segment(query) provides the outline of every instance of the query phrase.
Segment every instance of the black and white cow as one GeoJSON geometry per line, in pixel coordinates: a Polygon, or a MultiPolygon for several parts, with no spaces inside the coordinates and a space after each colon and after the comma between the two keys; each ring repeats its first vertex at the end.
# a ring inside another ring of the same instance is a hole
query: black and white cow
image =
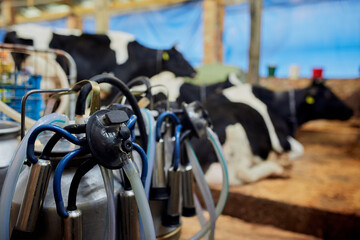
{"type": "MultiPolygon", "coordinates": [[[[312,85],[306,88],[282,92],[275,92],[259,87],[254,87],[248,84],[237,85],[223,90],[221,94],[213,94],[203,103],[208,112],[213,123],[214,131],[218,134],[224,150],[228,164],[230,183],[239,184],[253,182],[272,175],[282,175],[284,168],[279,164],[273,161],[266,161],[271,151],[279,154],[288,152],[291,159],[303,154],[303,146],[294,138],[295,130],[304,123],[316,119],[337,119],[346,120],[352,116],[352,111],[340,100],[321,81],[313,81],[312,85]]],[[[208,154],[208,148],[204,148],[205,140],[194,140],[194,147],[200,161],[206,170],[215,160],[215,154],[208,154]]],[[[216,163],[208,169],[207,177],[210,182],[216,182],[213,178],[217,168],[216,163]]]]}
{"type": "MultiPolygon", "coordinates": [[[[77,69],[77,80],[89,79],[95,75],[107,72],[111,72],[123,81],[127,82],[138,76],[144,76],[151,77],[163,71],[168,71],[173,72],[175,76],[188,77],[192,77],[197,73],[194,69],[178,50],[174,47],[170,49],[151,49],[143,46],[134,40],[129,42],[126,49],[128,57],[124,63],[119,64],[117,58],[119,50],[107,35],[99,34],[63,35],[62,34],[52,33],[51,39],[48,39],[49,42],[47,47],[64,50],[70,54],[74,59],[77,69]]],[[[34,40],[18,37],[16,32],[12,31],[7,33],[4,39],[4,42],[30,45],[34,44],[34,40]]],[[[24,56],[20,55],[19,59],[15,59],[16,64],[20,66],[20,62],[24,60],[24,56]]],[[[66,65],[64,60],[58,59],[60,64],[66,69],[66,65]]]]}
{"type": "Polygon", "coordinates": [[[111,42],[108,36],[100,34],[82,34],[79,36],[70,35],[70,36],[61,35],[54,33],[52,40],[49,45],[51,48],[64,50],[70,54],[74,59],[76,63],[78,71],[78,79],[88,79],[95,75],[106,72],[113,72],[115,76],[121,79],[122,81],[127,82],[136,77],[141,76],[151,77],[163,71],[168,71],[172,72],[177,76],[184,76],[193,77],[196,73],[192,67],[175,47],[165,50],[148,48],[135,41],[129,42],[127,46],[128,57],[127,61],[122,64],[117,64],[115,51],[110,48],[111,42]]]}

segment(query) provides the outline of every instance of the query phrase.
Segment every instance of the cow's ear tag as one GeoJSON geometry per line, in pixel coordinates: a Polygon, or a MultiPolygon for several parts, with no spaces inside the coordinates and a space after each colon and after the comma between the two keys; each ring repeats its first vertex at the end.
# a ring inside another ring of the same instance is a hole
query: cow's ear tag
{"type": "Polygon", "coordinates": [[[306,99],[306,103],[309,104],[310,104],[310,105],[315,103],[315,101],[314,97],[310,96],[307,96],[306,99]]]}
{"type": "Polygon", "coordinates": [[[168,61],[170,57],[168,53],[167,52],[163,52],[162,55],[162,57],[164,61],[168,61]]]}

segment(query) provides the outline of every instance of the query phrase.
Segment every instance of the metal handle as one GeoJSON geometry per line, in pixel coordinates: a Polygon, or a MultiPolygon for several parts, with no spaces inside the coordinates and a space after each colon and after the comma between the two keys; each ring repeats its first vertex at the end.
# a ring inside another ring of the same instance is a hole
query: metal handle
{"type": "Polygon", "coordinates": [[[21,138],[22,140],[25,135],[25,126],[26,108],[26,103],[27,99],[31,94],[40,93],[53,93],[70,91],[71,89],[34,89],[36,90],[31,90],[25,93],[22,99],[21,104],[21,138]]]}

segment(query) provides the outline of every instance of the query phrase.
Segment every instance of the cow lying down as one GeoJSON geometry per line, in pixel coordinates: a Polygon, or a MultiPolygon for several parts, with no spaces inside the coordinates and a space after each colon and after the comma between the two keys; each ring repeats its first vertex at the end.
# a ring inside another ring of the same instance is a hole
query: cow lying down
{"type": "MultiPolygon", "coordinates": [[[[296,129],[307,121],[318,119],[331,119],[348,120],[352,115],[352,111],[327,88],[322,81],[314,80],[312,84],[307,88],[281,92],[274,92],[264,88],[252,86],[248,84],[241,84],[223,90],[221,94],[213,94],[204,102],[204,106],[208,111],[213,124],[214,130],[219,136],[227,159],[230,183],[234,185],[253,182],[271,176],[282,176],[286,169],[277,162],[268,159],[270,153],[274,152],[278,154],[288,153],[289,159],[293,159],[303,154],[303,146],[294,137],[296,129]]],[[[215,154],[209,154],[209,148],[205,147],[206,141],[194,139],[193,144],[199,159],[207,173],[207,180],[211,183],[221,182],[221,173],[215,161],[215,154]]]]}

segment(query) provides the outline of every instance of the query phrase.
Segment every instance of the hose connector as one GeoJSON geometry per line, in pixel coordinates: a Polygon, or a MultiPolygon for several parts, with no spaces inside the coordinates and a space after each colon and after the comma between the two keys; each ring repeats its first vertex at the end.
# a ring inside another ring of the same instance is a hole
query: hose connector
{"type": "Polygon", "coordinates": [[[182,206],[182,216],[187,217],[192,217],[196,215],[196,213],[193,195],[193,176],[192,167],[189,163],[188,165],[182,167],[181,170],[182,193],[182,199],[183,197],[182,206]]]}
{"type": "Polygon", "coordinates": [[[36,227],[36,223],[43,204],[46,193],[51,173],[51,163],[49,160],[45,160],[39,159],[36,164],[32,164],[31,168],[27,186],[23,200],[15,227],[15,229],[19,230],[23,232],[34,232],[36,227]]]}
{"type": "Polygon", "coordinates": [[[138,208],[133,190],[125,190],[120,193],[119,199],[118,214],[119,218],[118,225],[120,234],[119,239],[123,240],[130,239],[140,239],[139,230],[140,229],[139,225],[139,221],[138,208]]]}
{"type": "Polygon", "coordinates": [[[165,158],[165,144],[163,139],[160,139],[156,144],[156,153],[152,177],[152,184],[150,192],[150,199],[153,200],[167,200],[169,195],[166,183],[166,179],[164,170],[165,158]]]}
{"type": "Polygon", "coordinates": [[[83,238],[82,225],[82,214],[80,210],[71,210],[73,211],[68,211],[69,216],[67,218],[63,218],[64,230],[64,234],[63,239],[66,240],[82,240],[83,238]]]}
{"type": "Polygon", "coordinates": [[[168,201],[166,214],[162,219],[162,224],[165,226],[169,227],[178,226],[180,223],[180,214],[181,184],[181,172],[179,167],[176,171],[173,167],[170,167],[168,171],[168,179],[169,197],[168,201]]]}

